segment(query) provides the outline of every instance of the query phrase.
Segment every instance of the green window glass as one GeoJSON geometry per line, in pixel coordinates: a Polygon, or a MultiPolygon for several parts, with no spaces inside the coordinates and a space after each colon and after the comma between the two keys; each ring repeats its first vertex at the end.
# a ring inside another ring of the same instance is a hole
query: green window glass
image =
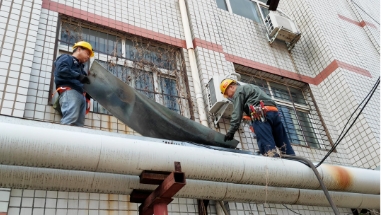
{"type": "Polygon", "coordinates": [[[230,2],[233,13],[244,17],[248,18],[257,22],[260,22],[259,13],[257,9],[256,3],[251,2],[253,1],[247,0],[230,0],[230,2]]]}

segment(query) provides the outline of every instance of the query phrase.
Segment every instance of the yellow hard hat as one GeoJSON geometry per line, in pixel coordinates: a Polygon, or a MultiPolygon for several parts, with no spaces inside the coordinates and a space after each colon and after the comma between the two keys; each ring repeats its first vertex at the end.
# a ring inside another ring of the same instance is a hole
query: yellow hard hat
{"type": "Polygon", "coordinates": [[[85,41],[81,41],[76,43],[75,43],[73,47],[73,50],[78,47],[81,47],[86,49],[90,51],[90,57],[93,57],[94,56],[94,52],[92,48],[91,44],[85,41]]]}
{"type": "Polygon", "coordinates": [[[226,89],[233,83],[236,83],[236,81],[232,79],[225,79],[221,82],[220,87],[220,89],[222,94],[225,94],[226,89]]]}

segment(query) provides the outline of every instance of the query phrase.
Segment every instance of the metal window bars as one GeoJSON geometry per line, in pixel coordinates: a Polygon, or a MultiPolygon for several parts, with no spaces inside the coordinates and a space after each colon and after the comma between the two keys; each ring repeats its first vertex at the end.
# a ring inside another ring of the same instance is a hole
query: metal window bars
{"type": "MultiPolygon", "coordinates": [[[[177,48],[159,44],[152,44],[152,41],[136,37],[111,34],[103,30],[98,31],[87,24],[79,21],[72,23],[62,22],[60,34],[58,39],[59,49],[66,51],[71,51],[71,46],[77,41],[82,40],[86,40],[90,41],[96,54],[94,58],[101,63],[113,74],[123,81],[150,98],[176,112],[183,115],[190,117],[192,111],[189,110],[190,103],[188,90],[180,86],[187,86],[185,80],[185,65],[181,53],[177,48]]],[[[111,114],[94,100],[91,110],[94,113],[111,114]]]]}

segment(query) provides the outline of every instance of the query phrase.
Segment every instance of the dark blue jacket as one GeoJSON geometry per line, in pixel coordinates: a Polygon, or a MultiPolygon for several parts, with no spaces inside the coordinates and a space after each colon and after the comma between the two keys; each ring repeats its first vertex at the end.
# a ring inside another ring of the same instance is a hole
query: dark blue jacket
{"type": "Polygon", "coordinates": [[[64,55],[59,56],[54,63],[55,69],[54,68],[54,73],[56,88],[61,87],[69,87],[81,93],[85,92],[83,91],[83,85],[78,79],[81,74],[86,76],[87,74],[84,70],[84,64],[80,63],[76,58],[72,56],[67,54],[62,54],[64,55]]]}

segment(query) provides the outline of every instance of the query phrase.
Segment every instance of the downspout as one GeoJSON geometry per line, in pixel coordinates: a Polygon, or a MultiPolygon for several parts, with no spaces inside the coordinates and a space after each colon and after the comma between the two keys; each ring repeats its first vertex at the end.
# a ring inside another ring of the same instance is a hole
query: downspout
{"type": "MultiPolygon", "coordinates": [[[[135,189],[153,190],[157,187],[153,185],[140,184],[138,176],[93,172],[66,170],[44,168],[24,167],[8,165],[0,165],[0,181],[1,187],[26,189],[51,190],[81,192],[91,192],[121,194],[129,195],[135,189]]],[[[187,179],[187,185],[180,190],[175,196],[176,198],[206,199],[220,201],[249,202],[299,205],[318,206],[330,206],[321,190],[311,190],[265,186],[235,184],[223,182],[217,182],[187,179]]],[[[338,207],[347,208],[357,208],[380,209],[380,195],[330,191],[333,200],[338,207]]]]}
{"type": "Polygon", "coordinates": [[[201,83],[199,76],[198,68],[196,60],[196,58],[193,45],[191,33],[185,0],[179,0],[180,12],[183,25],[186,43],[186,46],[188,53],[192,76],[194,88],[196,96],[196,103],[201,124],[207,127],[209,127],[207,119],[207,114],[206,116],[204,101],[202,92],[201,83]]]}
{"type": "MultiPolygon", "coordinates": [[[[165,171],[172,171],[174,161],[181,162],[183,171],[187,174],[188,179],[216,181],[241,184],[308,189],[319,189],[320,185],[313,171],[308,167],[301,163],[284,159],[225,152],[197,147],[190,147],[160,143],[157,139],[124,135],[118,135],[105,132],[68,126],[37,122],[33,122],[33,126],[0,122],[0,164],[9,165],[89,171],[133,175],[140,175],[142,170],[165,171]],[[46,128],[50,126],[56,129],[46,128]]],[[[328,190],[354,192],[380,195],[380,171],[324,164],[317,168],[328,190]]],[[[22,120],[14,120],[22,123],[30,121],[22,120]]]]}

